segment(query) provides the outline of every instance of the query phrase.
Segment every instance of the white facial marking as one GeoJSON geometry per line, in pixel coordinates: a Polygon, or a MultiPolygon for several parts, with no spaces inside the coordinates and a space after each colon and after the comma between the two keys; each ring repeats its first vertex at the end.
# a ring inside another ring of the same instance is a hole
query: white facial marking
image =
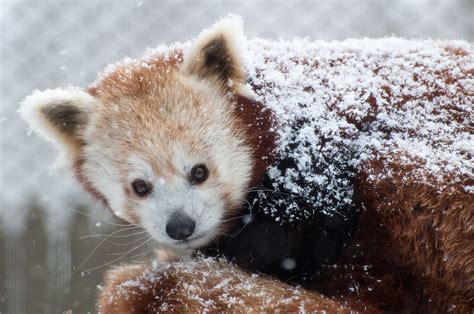
{"type": "Polygon", "coordinates": [[[155,178],[154,172],[152,166],[148,162],[136,155],[132,155],[129,159],[128,166],[132,170],[128,174],[128,181],[130,184],[137,179],[141,179],[147,181],[152,182],[155,178]]]}
{"type": "Polygon", "coordinates": [[[105,149],[98,149],[92,144],[85,147],[85,154],[88,162],[85,163],[83,170],[85,175],[92,184],[95,189],[101,193],[107,199],[108,203],[114,214],[121,218],[125,218],[123,210],[126,198],[123,189],[120,178],[120,174],[114,166],[110,162],[105,149]]]}
{"type": "Polygon", "coordinates": [[[217,187],[204,184],[196,185],[191,184],[188,179],[190,170],[195,164],[206,163],[205,158],[188,155],[183,145],[176,144],[172,159],[175,169],[179,170],[166,180],[162,177],[154,174],[149,163],[134,155],[130,160],[130,166],[134,169],[129,176],[130,182],[138,178],[146,180],[153,186],[153,190],[149,196],[133,201],[137,213],[140,217],[144,227],[160,244],[180,249],[196,248],[205,244],[215,235],[224,212],[224,205],[220,195],[220,191],[217,187]],[[173,240],[166,232],[166,226],[171,216],[177,213],[185,214],[195,222],[195,230],[186,241],[173,240]]]}

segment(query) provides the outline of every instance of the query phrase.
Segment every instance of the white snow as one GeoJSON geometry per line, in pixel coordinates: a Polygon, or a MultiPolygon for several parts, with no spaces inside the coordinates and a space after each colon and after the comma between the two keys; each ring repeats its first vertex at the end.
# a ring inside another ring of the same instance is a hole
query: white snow
{"type": "MultiPolygon", "coordinates": [[[[269,170],[269,176],[275,181],[274,186],[299,196],[305,196],[316,190],[326,191],[314,199],[314,205],[329,213],[351,202],[351,190],[349,180],[342,178],[336,179],[345,169],[339,166],[349,163],[354,166],[356,171],[364,170],[373,173],[373,179],[378,180],[393,175],[389,171],[381,175],[366,167],[365,160],[381,160],[385,166],[399,158],[407,164],[417,161],[422,165],[410,173],[410,179],[444,188],[440,184],[445,176],[452,176],[455,183],[467,177],[473,178],[473,161],[474,143],[472,135],[474,88],[474,78],[466,73],[474,68],[474,59],[472,45],[462,41],[407,40],[398,38],[379,39],[348,40],[341,42],[311,41],[307,39],[296,39],[289,41],[251,40],[248,45],[255,69],[254,84],[265,87],[256,91],[259,99],[276,113],[279,125],[278,129],[279,139],[276,153],[279,158],[290,158],[296,161],[296,167],[285,171],[273,165],[269,170]],[[468,53],[463,56],[453,57],[447,49],[464,49],[468,53]],[[304,125],[295,128],[302,119],[304,125]],[[322,172],[314,172],[315,167],[322,172]]],[[[285,213],[269,213],[275,215],[283,215],[288,219],[298,218],[298,207],[290,205],[285,213]]]]}
{"type": "MultiPolygon", "coordinates": [[[[246,42],[246,65],[254,85],[261,87],[255,91],[257,99],[273,110],[277,119],[278,146],[275,152],[279,159],[288,158],[296,162],[294,166],[279,169],[278,164],[270,166],[268,173],[276,189],[300,197],[308,197],[315,208],[329,215],[352,202],[352,178],[357,171],[368,171],[370,180],[378,180],[395,175],[389,171],[378,173],[369,168],[364,161],[379,160],[386,166],[395,161],[409,164],[415,161],[422,166],[410,172],[410,179],[444,189],[443,178],[449,175],[457,182],[474,177],[472,155],[474,151],[473,127],[474,78],[467,74],[474,69],[473,45],[463,41],[408,40],[397,38],[347,40],[340,42],[312,41],[304,37],[291,40],[274,40],[254,39],[246,42]],[[450,51],[456,49],[467,51],[464,55],[454,57],[450,51]]],[[[149,62],[161,54],[169,58],[177,57],[176,51],[188,50],[191,42],[163,46],[147,51],[142,59],[128,59],[108,67],[97,80],[120,67],[149,67],[149,62]]],[[[301,212],[296,202],[285,203],[286,211],[282,212],[274,208],[283,205],[276,202],[275,206],[264,209],[278,221],[303,219],[315,214],[311,212],[301,212]]],[[[466,192],[472,192],[471,187],[465,187],[466,192]]]]}
{"type": "Polygon", "coordinates": [[[291,270],[295,268],[296,267],[296,263],[295,259],[291,258],[284,258],[281,263],[281,267],[286,270],[291,270]]]}
{"type": "Polygon", "coordinates": [[[205,313],[216,310],[214,299],[216,295],[221,302],[232,308],[232,305],[246,305],[246,300],[257,299],[262,300],[261,304],[252,303],[253,309],[257,311],[266,311],[284,306],[289,303],[296,303],[303,309],[306,296],[304,290],[299,287],[286,288],[275,285],[275,290],[264,289],[263,281],[265,277],[255,274],[251,275],[237,268],[229,268],[228,263],[223,260],[199,255],[190,260],[161,263],[155,261],[152,265],[145,267],[144,271],[138,277],[127,280],[115,286],[115,293],[107,296],[110,304],[121,298],[128,298],[132,294],[139,293],[135,288],[144,291],[154,289],[155,295],[165,297],[158,306],[160,306],[160,310],[173,311],[175,304],[166,300],[167,292],[157,292],[155,284],[169,277],[176,278],[176,285],[172,287],[169,293],[172,295],[176,293],[183,297],[197,302],[201,312],[205,313]],[[212,296],[205,288],[212,286],[212,296]],[[184,277],[189,280],[179,280],[184,277]]]}

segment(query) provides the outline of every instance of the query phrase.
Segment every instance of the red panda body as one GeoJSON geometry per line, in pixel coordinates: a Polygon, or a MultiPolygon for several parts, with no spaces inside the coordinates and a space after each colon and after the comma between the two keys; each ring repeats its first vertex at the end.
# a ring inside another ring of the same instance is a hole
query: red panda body
{"type": "Polygon", "coordinates": [[[197,43],[162,47],[138,60],[127,61],[109,68],[87,92],[60,90],[34,94],[25,100],[23,115],[37,130],[63,144],[79,179],[88,190],[123,219],[143,226],[162,247],[181,255],[207,246],[207,254],[222,254],[248,270],[267,273],[302,283],[308,290],[258,275],[250,275],[225,262],[197,256],[195,260],[127,266],[111,271],[99,300],[101,311],[247,311],[394,311],[469,311],[474,297],[474,271],[472,173],[473,58],[471,45],[461,42],[411,41],[394,38],[330,43],[298,39],[291,41],[248,40],[246,44],[237,24],[231,18],[202,33],[197,43]],[[354,239],[349,240],[358,224],[354,239]]]}

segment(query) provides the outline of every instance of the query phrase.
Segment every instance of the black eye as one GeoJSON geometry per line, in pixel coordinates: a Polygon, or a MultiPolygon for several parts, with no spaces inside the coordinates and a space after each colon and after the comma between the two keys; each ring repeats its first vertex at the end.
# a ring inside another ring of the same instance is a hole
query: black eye
{"type": "Polygon", "coordinates": [[[191,169],[191,182],[196,184],[203,183],[208,177],[209,172],[208,171],[207,167],[203,164],[198,164],[191,169]]]}
{"type": "Polygon", "coordinates": [[[132,182],[132,187],[134,191],[138,196],[143,197],[150,193],[151,192],[151,188],[150,184],[145,181],[141,179],[137,179],[132,182]]]}

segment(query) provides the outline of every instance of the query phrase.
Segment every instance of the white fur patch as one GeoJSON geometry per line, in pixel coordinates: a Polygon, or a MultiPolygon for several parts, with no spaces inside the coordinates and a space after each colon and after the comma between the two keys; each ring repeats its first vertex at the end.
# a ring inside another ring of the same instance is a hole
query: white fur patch
{"type": "Polygon", "coordinates": [[[134,179],[141,179],[145,180],[150,181],[154,180],[154,172],[152,166],[146,161],[138,156],[134,155],[129,158],[129,165],[133,170],[129,172],[128,176],[128,180],[130,184],[134,179]]]}
{"type": "Polygon", "coordinates": [[[83,167],[84,175],[90,181],[94,188],[107,198],[108,203],[114,214],[121,218],[125,218],[123,210],[126,198],[124,194],[121,177],[117,168],[113,165],[111,163],[107,156],[103,154],[103,150],[99,149],[93,145],[87,145],[84,152],[87,160],[83,167]]]}
{"type": "Polygon", "coordinates": [[[21,107],[18,111],[23,118],[29,125],[31,129],[47,139],[63,148],[68,145],[67,140],[65,140],[64,136],[45,116],[42,112],[42,109],[52,106],[66,103],[75,106],[83,112],[87,113],[91,112],[92,108],[98,103],[94,97],[79,88],[70,87],[66,88],[50,89],[43,91],[36,90],[30,95],[25,98],[21,105],[21,107]]]}
{"type": "MultiPolygon", "coordinates": [[[[188,173],[195,164],[202,163],[206,163],[204,156],[193,156],[189,154],[185,147],[177,143],[173,153],[173,160],[174,166],[180,171],[164,182],[162,177],[155,176],[152,178],[148,179],[154,186],[153,192],[145,199],[136,202],[136,208],[137,212],[142,219],[143,225],[153,237],[156,240],[161,244],[176,251],[180,251],[199,247],[207,243],[216,233],[225,210],[222,200],[219,194],[220,190],[213,186],[208,186],[205,184],[198,186],[191,185],[187,178],[188,173]],[[177,212],[181,212],[192,218],[196,223],[196,228],[194,232],[190,237],[190,241],[185,243],[171,239],[165,231],[166,225],[171,216],[177,212]]],[[[133,158],[138,169],[143,167],[143,163],[148,164],[142,160],[137,163],[137,158],[133,158]]],[[[134,169],[131,173],[138,173],[134,169]]]]}

